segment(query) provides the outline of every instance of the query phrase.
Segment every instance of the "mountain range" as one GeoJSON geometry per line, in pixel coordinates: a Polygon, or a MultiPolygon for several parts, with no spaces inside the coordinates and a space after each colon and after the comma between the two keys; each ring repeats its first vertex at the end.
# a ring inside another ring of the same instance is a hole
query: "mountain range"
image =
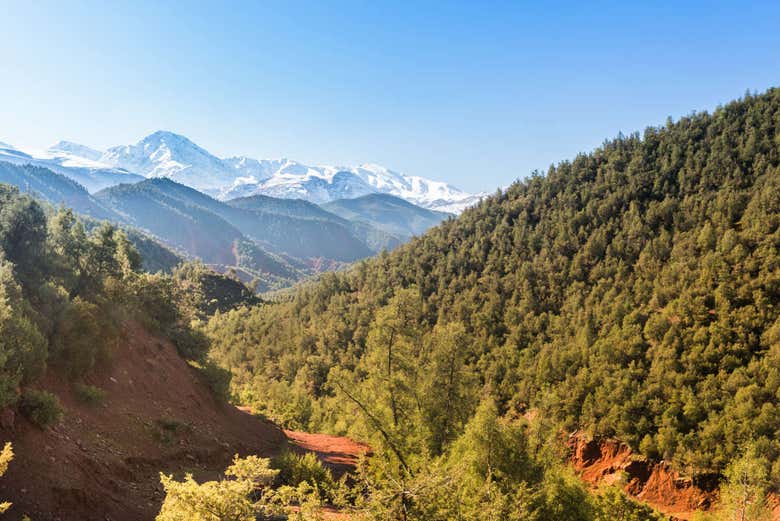
{"type": "Polygon", "coordinates": [[[43,151],[28,153],[6,143],[0,142],[0,161],[21,165],[31,165],[45,168],[54,172],[65,176],[79,183],[90,192],[94,192],[110,186],[123,183],[132,183],[144,180],[144,176],[121,169],[112,167],[85,156],[96,157],[93,150],[77,144],[62,141],[43,151]]]}
{"type": "Polygon", "coordinates": [[[447,183],[399,173],[375,164],[365,164],[358,166],[311,166],[289,159],[259,160],[243,156],[224,158],[217,157],[184,136],[166,131],[156,131],[134,144],[113,147],[103,151],[68,141],[62,141],[41,152],[24,151],[7,144],[0,144],[0,159],[17,164],[32,164],[45,167],[76,180],[92,193],[117,184],[136,182],[144,178],[165,177],[223,200],[256,195],[264,195],[287,199],[302,199],[319,204],[341,199],[348,199],[376,193],[394,195],[424,208],[456,214],[479,201],[485,195],[467,193],[447,183]]]}
{"type": "MultiPolygon", "coordinates": [[[[303,199],[283,199],[257,195],[223,201],[166,177],[143,178],[138,182],[117,184],[92,193],[73,179],[36,164],[14,164],[0,160],[0,182],[14,185],[55,206],[69,207],[86,218],[94,220],[108,220],[125,228],[133,241],[149,260],[147,270],[169,269],[180,257],[197,258],[220,271],[234,270],[245,280],[257,280],[257,288],[262,291],[285,287],[305,277],[371,256],[381,251],[394,249],[407,240],[448,218],[450,214],[424,209],[394,196],[383,194],[372,194],[350,201],[332,201],[333,212],[303,199]],[[147,237],[152,237],[175,252],[170,254],[147,237]]],[[[64,155],[77,148],[60,143],[64,155]]],[[[129,175],[116,171],[117,176],[129,175]]]]}

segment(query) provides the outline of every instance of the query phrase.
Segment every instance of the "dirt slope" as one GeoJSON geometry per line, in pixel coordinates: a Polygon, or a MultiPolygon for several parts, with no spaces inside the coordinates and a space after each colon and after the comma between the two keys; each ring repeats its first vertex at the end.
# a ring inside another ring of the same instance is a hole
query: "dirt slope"
{"type": "Polygon", "coordinates": [[[717,500],[717,480],[710,478],[700,478],[695,481],[689,478],[684,478],[664,463],[652,463],[633,453],[628,446],[615,440],[590,440],[576,433],[570,437],[571,461],[574,467],[585,481],[596,486],[601,483],[620,484],[626,492],[637,499],[645,502],[673,519],[684,520],[690,519],[697,510],[708,510],[717,500]]]}
{"type": "Polygon", "coordinates": [[[10,427],[5,411],[6,427],[0,427],[0,440],[12,440],[16,455],[6,475],[0,479],[0,497],[15,503],[4,519],[19,519],[24,512],[36,520],[129,521],[154,519],[162,500],[158,472],[175,473],[194,472],[196,479],[213,478],[228,465],[234,454],[272,456],[286,445],[285,433],[274,425],[251,416],[231,406],[218,403],[196,373],[177,355],[172,345],[149,334],[133,324],[125,328],[126,339],[112,361],[87,381],[108,392],[102,405],[91,407],[78,401],[67,382],[51,373],[38,387],[57,393],[65,408],[65,417],[60,424],[43,432],[18,416],[10,427]]]}

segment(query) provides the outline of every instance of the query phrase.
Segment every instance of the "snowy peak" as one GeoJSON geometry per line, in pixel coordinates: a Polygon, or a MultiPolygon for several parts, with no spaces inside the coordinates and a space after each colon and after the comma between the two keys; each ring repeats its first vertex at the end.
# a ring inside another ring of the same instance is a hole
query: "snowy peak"
{"type": "Polygon", "coordinates": [[[167,131],[156,131],[133,145],[120,146],[111,148],[100,158],[101,162],[149,177],[167,177],[186,185],[205,191],[213,191],[233,182],[236,176],[233,169],[184,136],[167,131]]]}
{"type": "Polygon", "coordinates": [[[70,155],[97,162],[104,153],[87,146],[68,141],[59,141],[59,142],[51,146],[47,150],[47,152],[53,155],[70,155]]]}
{"type": "Polygon", "coordinates": [[[336,167],[326,166],[312,167],[289,161],[272,177],[253,188],[245,184],[226,194],[227,196],[250,195],[266,195],[285,198],[303,198],[316,203],[324,203],[340,199],[354,198],[374,193],[394,195],[420,206],[431,209],[452,213],[459,213],[467,207],[479,201],[484,194],[472,195],[444,182],[434,181],[422,177],[405,175],[376,164],[363,164],[357,167],[336,167]]]}

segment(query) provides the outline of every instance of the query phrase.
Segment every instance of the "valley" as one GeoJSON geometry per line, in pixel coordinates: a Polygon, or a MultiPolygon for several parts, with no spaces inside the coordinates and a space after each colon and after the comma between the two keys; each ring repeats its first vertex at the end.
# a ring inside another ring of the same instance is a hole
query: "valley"
{"type": "Polygon", "coordinates": [[[0,497],[10,499],[14,513],[40,519],[194,519],[216,508],[237,509],[250,518],[404,520],[509,519],[596,521],[777,519],[780,423],[777,409],[780,317],[780,90],[774,89],[616,139],[486,198],[454,217],[381,192],[319,204],[255,194],[224,201],[164,176],[89,192],[71,179],[38,165],[1,164],[0,209],[0,327],[4,355],[0,362],[0,433],[15,453],[0,481],[0,497]],[[254,288],[209,266],[243,269],[255,279],[254,288]],[[310,280],[316,261],[335,269],[310,280]],[[299,282],[285,293],[256,294],[299,282]]]}

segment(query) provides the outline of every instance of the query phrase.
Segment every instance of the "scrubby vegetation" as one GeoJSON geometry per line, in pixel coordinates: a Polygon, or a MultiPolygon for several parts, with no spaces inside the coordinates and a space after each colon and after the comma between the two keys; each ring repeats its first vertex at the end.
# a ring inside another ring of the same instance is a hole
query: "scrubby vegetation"
{"type": "Polygon", "coordinates": [[[398,473],[399,461],[386,453],[363,462],[356,473],[336,481],[311,452],[303,456],[288,451],[270,461],[253,459],[249,462],[235,461],[261,470],[264,477],[250,487],[239,478],[198,484],[188,475],[182,483],[165,476],[163,480],[168,495],[159,519],[245,519],[241,517],[219,517],[213,512],[223,512],[227,504],[243,515],[287,515],[291,519],[310,521],[322,519],[322,505],[328,504],[337,506],[352,519],[366,521],[404,520],[409,521],[503,520],[542,521],[557,519],[592,521],[660,521],[664,518],[648,507],[632,500],[615,487],[607,487],[594,494],[560,461],[539,426],[499,417],[496,404],[490,399],[483,401],[449,454],[432,459],[417,456],[401,465],[409,465],[408,472],[398,473]],[[211,512],[214,517],[198,517],[205,512],[211,512]],[[265,472],[273,468],[273,475],[265,472]]]}
{"type": "Polygon", "coordinates": [[[198,261],[181,264],[172,271],[174,281],[181,289],[182,294],[186,294],[192,307],[197,310],[198,318],[203,319],[212,315],[216,312],[226,312],[241,306],[252,306],[262,303],[261,299],[245,284],[231,274],[221,275],[210,269],[198,261]]]}
{"type": "Polygon", "coordinates": [[[592,519],[598,509],[572,479],[532,448],[536,434],[580,429],[592,435],[617,437],[648,458],[668,460],[682,473],[728,475],[731,468],[751,446],[771,488],[780,482],[780,139],[780,90],[772,90],[660,127],[605,142],[602,147],[515,184],[396,251],[362,263],[346,273],[328,274],[283,302],[217,314],[207,325],[215,359],[233,371],[236,395],[267,416],[289,427],[349,434],[371,442],[378,452],[371,465],[371,499],[408,519],[449,519],[437,509],[455,505],[498,518],[561,519],[554,508],[567,508],[566,519],[592,519]],[[518,436],[509,454],[475,460],[455,456],[492,430],[499,436],[518,436]],[[527,413],[549,420],[549,428],[529,431],[518,418],[527,413]],[[512,469],[501,469],[503,461],[514,461],[512,469]]]}
{"type": "Polygon", "coordinates": [[[187,475],[183,481],[177,481],[171,476],[161,475],[161,480],[166,493],[166,497],[156,521],[252,521],[271,512],[266,494],[277,472],[268,466],[269,460],[251,456],[241,459],[236,456],[232,465],[225,471],[226,479],[198,484],[191,475],[187,475]]]}

